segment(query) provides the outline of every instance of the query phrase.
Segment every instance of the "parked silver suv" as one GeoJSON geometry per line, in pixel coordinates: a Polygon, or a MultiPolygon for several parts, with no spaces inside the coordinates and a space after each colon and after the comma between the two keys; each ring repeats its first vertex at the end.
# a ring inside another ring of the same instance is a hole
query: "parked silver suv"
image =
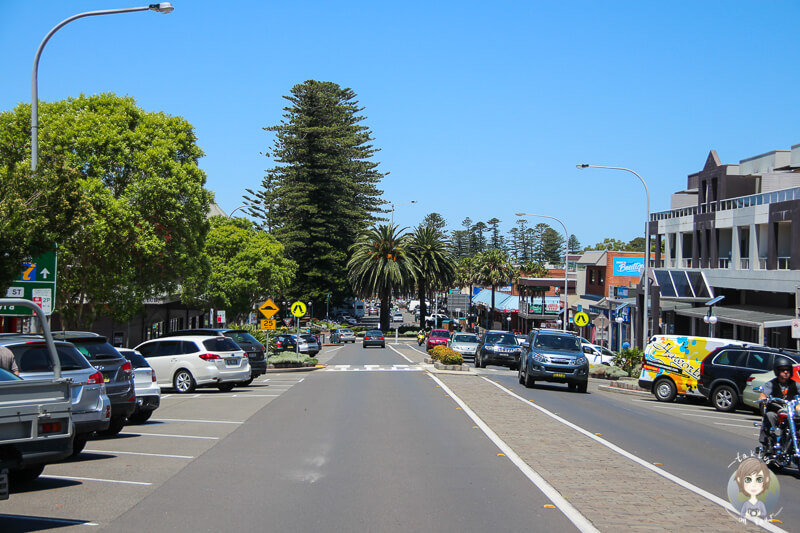
{"type": "MultiPolygon", "coordinates": [[[[62,377],[72,379],[72,399],[73,421],[75,426],[72,456],[78,455],[83,449],[89,436],[95,431],[107,431],[111,418],[111,404],[106,392],[106,388],[103,374],[91,365],[85,357],[70,343],[56,341],[55,344],[61,365],[62,377]]],[[[52,378],[54,374],[46,343],[39,335],[1,335],[0,344],[12,350],[19,369],[19,376],[24,379],[33,379],[52,378]]]]}

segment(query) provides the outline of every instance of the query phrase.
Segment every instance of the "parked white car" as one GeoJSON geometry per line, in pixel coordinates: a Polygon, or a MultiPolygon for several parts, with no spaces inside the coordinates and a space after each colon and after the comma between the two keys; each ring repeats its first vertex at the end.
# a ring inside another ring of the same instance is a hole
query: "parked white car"
{"type": "Polygon", "coordinates": [[[160,406],[160,388],[157,381],[155,372],[144,357],[136,350],[125,348],[116,349],[133,365],[134,384],[136,399],[136,407],[134,413],[128,417],[128,421],[139,424],[145,423],[151,416],[154,410],[160,406]]]}
{"type": "Polygon", "coordinates": [[[190,336],[167,337],[144,342],[134,349],[141,353],[156,373],[157,383],[162,388],[172,388],[181,393],[189,393],[199,386],[215,386],[222,391],[230,391],[236,385],[249,379],[251,370],[246,352],[231,339],[223,336],[203,336],[194,335],[190,336]]]}
{"type": "Polygon", "coordinates": [[[590,364],[598,364],[613,365],[613,360],[617,354],[605,347],[589,343],[582,343],[582,350],[589,361],[590,364]]]}

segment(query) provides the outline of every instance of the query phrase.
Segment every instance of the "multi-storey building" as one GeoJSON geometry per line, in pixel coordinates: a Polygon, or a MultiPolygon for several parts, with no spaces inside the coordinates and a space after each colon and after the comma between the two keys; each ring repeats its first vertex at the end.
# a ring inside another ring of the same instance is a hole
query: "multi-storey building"
{"type": "Polygon", "coordinates": [[[797,341],[791,338],[791,319],[795,317],[800,279],[800,143],[787,150],[778,150],[743,160],[736,164],[721,164],[715,151],[711,151],[702,170],[688,176],[688,188],[672,195],[671,210],[650,214],[650,233],[655,237],[654,286],[658,288],[653,316],[661,318],[655,329],[664,333],[706,334],[761,343],[778,347],[794,347],[797,341]],[[703,305],[713,296],[726,296],[712,310],[703,305]],[[716,317],[716,325],[707,318],[712,314],[716,317]]]}

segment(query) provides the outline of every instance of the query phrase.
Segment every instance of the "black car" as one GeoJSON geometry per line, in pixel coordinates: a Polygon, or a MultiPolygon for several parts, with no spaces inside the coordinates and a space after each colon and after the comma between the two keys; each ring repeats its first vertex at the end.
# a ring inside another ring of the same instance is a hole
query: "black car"
{"type": "Polygon", "coordinates": [[[537,380],[560,383],[567,383],[569,390],[585,393],[588,387],[589,363],[582,350],[580,337],[569,332],[553,330],[533,330],[523,344],[522,366],[518,370],[518,381],[528,387],[532,387],[537,380]]]}
{"type": "Polygon", "coordinates": [[[251,369],[251,375],[250,379],[239,384],[243,386],[249,385],[255,378],[266,373],[267,367],[267,361],[265,357],[266,348],[252,335],[247,330],[226,328],[197,328],[193,329],[181,330],[170,333],[164,336],[211,335],[224,336],[230,338],[246,352],[248,357],[251,369]]]}
{"type": "Polygon", "coordinates": [[[133,414],[136,408],[136,400],[132,364],[111,345],[106,338],[92,333],[82,332],[61,331],[53,333],[53,338],[71,343],[89,361],[92,366],[102,373],[105,382],[106,392],[111,404],[111,419],[108,429],[100,433],[107,435],[116,435],[122,430],[129,416],[133,414]]]}
{"type": "Polygon", "coordinates": [[[507,366],[512,370],[518,369],[521,353],[521,348],[515,336],[509,332],[490,330],[483,335],[476,350],[475,363],[475,368],[485,368],[487,364],[507,366]]]}
{"type": "Polygon", "coordinates": [[[698,391],[704,395],[717,410],[727,412],[734,411],[741,402],[743,392],[750,378],[755,375],[763,373],[772,372],[776,355],[784,355],[799,364],[800,358],[798,352],[751,345],[729,345],[718,348],[705,357],[700,366],[700,378],[698,382],[698,391]]]}

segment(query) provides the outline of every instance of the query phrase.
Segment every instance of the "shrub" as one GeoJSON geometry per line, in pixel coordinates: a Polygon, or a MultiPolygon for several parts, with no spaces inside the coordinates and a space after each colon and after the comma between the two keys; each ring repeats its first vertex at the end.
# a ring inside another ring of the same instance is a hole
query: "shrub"
{"type": "Polygon", "coordinates": [[[633,375],[632,373],[636,367],[641,365],[643,353],[637,346],[636,348],[625,349],[618,353],[614,359],[612,364],[622,369],[629,375],[633,375]]]}
{"type": "Polygon", "coordinates": [[[617,379],[628,376],[628,372],[619,367],[604,365],[591,365],[590,372],[590,376],[592,377],[604,379],[617,379]]]}
{"type": "Polygon", "coordinates": [[[432,360],[441,360],[441,358],[444,354],[449,348],[443,345],[437,345],[432,348],[428,351],[431,356],[432,360]]]}
{"type": "Polygon", "coordinates": [[[459,365],[463,364],[463,358],[461,354],[449,348],[446,348],[447,351],[441,356],[440,361],[442,364],[449,365],[459,365]]]}

